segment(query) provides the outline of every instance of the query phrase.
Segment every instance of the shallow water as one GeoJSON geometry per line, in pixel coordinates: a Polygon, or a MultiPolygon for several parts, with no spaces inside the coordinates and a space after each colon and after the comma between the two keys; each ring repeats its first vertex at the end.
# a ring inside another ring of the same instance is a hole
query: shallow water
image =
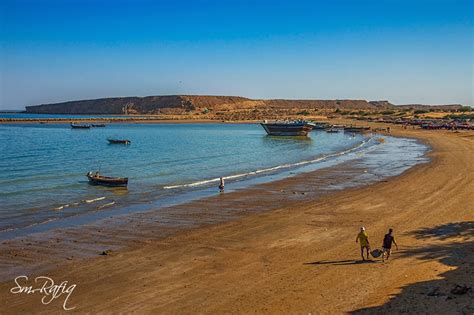
{"type": "Polygon", "coordinates": [[[2,204],[0,211],[0,230],[10,230],[98,210],[133,205],[140,208],[139,204],[154,204],[178,202],[214,193],[219,175],[226,177],[226,188],[231,189],[241,188],[258,182],[272,180],[287,176],[296,168],[303,171],[315,164],[333,163],[354,150],[366,150],[375,145],[376,141],[369,141],[366,136],[343,133],[329,134],[319,131],[313,131],[309,138],[292,138],[268,137],[258,124],[111,124],[104,128],[94,128],[86,130],[71,129],[67,124],[16,124],[12,125],[0,125],[0,197],[2,204]],[[85,175],[89,170],[99,170],[106,175],[129,177],[129,189],[99,187],[88,185],[85,175]],[[132,145],[109,145],[106,137],[125,138],[132,140],[132,145]]]}
{"type": "Polygon", "coordinates": [[[13,112],[1,113],[0,111],[0,119],[26,119],[30,120],[31,119],[96,119],[119,118],[127,118],[132,117],[136,118],[145,117],[151,117],[147,116],[136,115],[132,116],[126,115],[77,115],[55,114],[39,114],[27,113],[13,112]]]}

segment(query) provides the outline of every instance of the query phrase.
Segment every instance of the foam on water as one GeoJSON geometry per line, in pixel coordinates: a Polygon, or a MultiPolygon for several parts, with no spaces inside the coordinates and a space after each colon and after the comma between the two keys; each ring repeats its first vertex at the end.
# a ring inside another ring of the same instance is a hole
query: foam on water
{"type": "MultiPolygon", "coordinates": [[[[352,148],[331,154],[329,154],[310,160],[306,160],[294,163],[284,164],[268,168],[257,170],[239,174],[231,175],[222,178],[226,180],[237,179],[250,176],[264,173],[273,172],[284,169],[294,168],[296,167],[314,163],[317,163],[333,157],[341,156],[359,149],[368,143],[374,137],[370,137],[362,141],[357,145],[352,148]]],[[[220,178],[211,178],[213,179],[202,180],[187,184],[167,186],[164,186],[163,189],[172,189],[188,187],[193,187],[205,185],[216,182],[220,182],[220,178]]]]}

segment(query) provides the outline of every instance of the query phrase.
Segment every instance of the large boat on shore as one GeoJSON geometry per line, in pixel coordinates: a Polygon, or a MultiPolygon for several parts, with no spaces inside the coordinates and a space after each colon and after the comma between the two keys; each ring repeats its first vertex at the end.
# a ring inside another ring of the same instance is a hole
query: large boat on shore
{"type": "Polygon", "coordinates": [[[265,121],[260,125],[264,128],[268,135],[277,136],[306,136],[312,131],[316,124],[302,120],[296,120],[298,121],[269,122],[265,121]]]}

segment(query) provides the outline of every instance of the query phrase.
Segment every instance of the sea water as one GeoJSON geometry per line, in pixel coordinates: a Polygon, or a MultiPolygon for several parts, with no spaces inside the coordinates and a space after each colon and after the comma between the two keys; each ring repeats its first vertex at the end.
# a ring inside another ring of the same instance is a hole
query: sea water
{"type": "MultiPolygon", "coordinates": [[[[278,179],[298,172],[312,170],[314,166],[342,162],[352,154],[370,153],[371,149],[380,144],[368,135],[345,133],[328,133],[316,130],[307,137],[271,137],[257,124],[111,124],[104,128],[72,129],[67,124],[0,124],[0,232],[13,230],[106,209],[121,208],[142,209],[144,205],[153,204],[155,208],[160,205],[160,200],[177,202],[217,192],[219,177],[225,177],[227,189],[242,188],[259,182],[278,179]],[[130,178],[128,188],[111,188],[89,185],[85,173],[98,170],[104,175],[130,178]],[[131,145],[109,144],[107,138],[130,139],[131,145]]],[[[414,154],[413,159],[406,162],[405,168],[411,166],[424,153],[414,141],[405,141],[385,148],[402,155],[414,154]]],[[[368,163],[381,163],[400,171],[400,163],[384,157],[384,161],[369,160],[368,163]]]]}

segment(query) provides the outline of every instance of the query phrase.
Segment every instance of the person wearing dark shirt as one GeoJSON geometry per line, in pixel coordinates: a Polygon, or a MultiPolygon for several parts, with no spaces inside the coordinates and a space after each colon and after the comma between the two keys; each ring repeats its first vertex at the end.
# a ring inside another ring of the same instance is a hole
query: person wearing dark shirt
{"type": "Polygon", "coordinates": [[[224,182],[224,178],[222,177],[220,177],[220,182],[219,187],[218,187],[221,193],[224,192],[224,187],[225,183],[224,182]]]}
{"type": "Polygon", "coordinates": [[[395,245],[398,251],[398,246],[393,235],[393,229],[390,228],[388,232],[384,237],[382,248],[382,261],[386,260],[385,259],[385,254],[387,255],[386,258],[387,259],[388,259],[391,253],[391,249],[392,243],[395,244],[395,245]]]}

